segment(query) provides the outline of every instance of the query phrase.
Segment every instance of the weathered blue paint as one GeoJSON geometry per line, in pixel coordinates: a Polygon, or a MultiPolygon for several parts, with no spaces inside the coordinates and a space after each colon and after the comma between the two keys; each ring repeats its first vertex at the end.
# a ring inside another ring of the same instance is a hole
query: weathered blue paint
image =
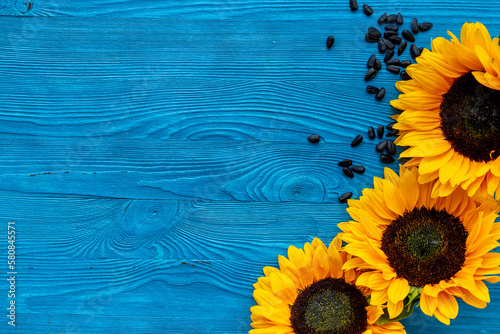
{"type": "MultiPolygon", "coordinates": [[[[403,12],[406,27],[413,17],[434,22],[432,30],[416,35],[418,46],[430,47],[430,37],[445,36],[448,29],[457,34],[464,21],[482,21],[494,36],[499,29],[499,1],[477,3],[468,1],[371,1],[375,14],[368,18],[361,11],[351,12],[347,1],[289,1],[277,0],[229,1],[37,1],[2,0],[0,6],[0,222],[3,230],[9,220],[17,223],[17,328],[8,327],[5,314],[0,313],[0,332],[47,333],[245,333],[249,330],[252,287],[266,265],[277,265],[277,254],[285,254],[289,243],[299,247],[316,236],[328,241],[338,232],[336,224],[349,218],[337,196],[351,190],[357,199],[364,187],[371,187],[373,176],[382,176],[385,165],[379,162],[374,147],[378,141],[365,138],[359,147],[349,147],[356,134],[366,134],[368,126],[386,125],[395,111],[388,104],[397,94],[394,75],[383,69],[370,84],[386,87],[387,95],[381,103],[365,92],[366,59],[377,49],[363,40],[364,33],[383,12],[403,12]],[[366,174],[347,179],[336,164],[346,157],[366,167],[366,174]],[[307,137],[315,132],[322,137],[320,144],[308,144],[307,137]],[[324,45],[328,34],[337,37],[330,51],[324,45]]],[[[461,303],[459,317],[447,327],[417,311],[415,316],[404,321],[408,333],[497,333],[500,326],[500,289],[490,284],[492,301],[485,310],[478,310],[461,303]]],[[[7,283],[0,285],[0,294],[7,294],[7,283]]],[[[408,51],[399,59],[409,59],[408,51]]]]}

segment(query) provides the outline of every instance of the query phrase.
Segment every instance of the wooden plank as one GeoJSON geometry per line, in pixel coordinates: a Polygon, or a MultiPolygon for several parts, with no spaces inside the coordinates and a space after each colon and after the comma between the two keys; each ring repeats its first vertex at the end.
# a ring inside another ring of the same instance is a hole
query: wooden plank
{"type": "Polygon", "coordinates": [[[199,141],[110,140],[100,137],[90,137],[81,140],[61,139],[57,140],[21,139],[11,136],[8,140],[0,141],[0,195],[51,196],[103,197],[145,199],[199,199],[235,201],[294,202],[329,202],[338,203],[338,197],[348,191],[353,192],[355,198],[361,195],[362,187],[372,187],[374,175],[382,177],[384,166],[397,167],[397,163],[383,164],[374,148],[378,140],[366,140],[354,149],[348,143],[312,143],[293,144],[282,142],[221,142],[199,141]],[[347,158],[353,159],[354,163],[366,166],[366,172],[351,179],[343,174],[338,162],[347,158]]]}

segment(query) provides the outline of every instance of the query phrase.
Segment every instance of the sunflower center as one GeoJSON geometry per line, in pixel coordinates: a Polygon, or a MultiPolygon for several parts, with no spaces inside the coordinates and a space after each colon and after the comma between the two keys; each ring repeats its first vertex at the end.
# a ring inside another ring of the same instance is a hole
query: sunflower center
{"type": "Polygon", "coordinates": [[[460,219],[448,213],[444,210],[439,211],[433,208],[420,207],[406,212],[390,223],[383,234],[381,248],[387,256],[390,265],[396,272],[397,276],[407,279],[410,285],[420,287],[430,284],[436,284],[443,280],[451,279],[460,269],[465,261],[466,241],[468,233],[460,219]]]}
{"type": "Polygon", "coordinates": [[[291,321],[294,333],[301,334],[361,334],[366,330],[367,324],[367,315],[366,306],[368,306],[366,299],[360,290],[341,279],[326,278],[311,285],[299,294],[291,309],[291,321]]]}
{"type": "Polygon", "coordinates": [[[481,85],[470,72],[463,74],[460,78],[455,79],[449,91],[443,95],[443,100],[440,107],[441,126],[445,138],[458,153],[476,162],[487,162],[496,159],[500,154],[500,92],[481,85]]]}

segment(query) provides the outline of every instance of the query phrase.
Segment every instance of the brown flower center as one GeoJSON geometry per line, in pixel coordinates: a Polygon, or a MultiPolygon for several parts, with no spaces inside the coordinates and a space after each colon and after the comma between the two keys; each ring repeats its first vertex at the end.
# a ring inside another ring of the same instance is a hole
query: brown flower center
{"type": "Polygon", "coordinates": [[[361,291],[354,286],[347,283],[342,279],[327,278],[314,283],[301,292],[294,303],[291,307],[291,321],[294,333],[301,334],[361,334],[366,330],[367,324],[367,315],[366,306],[368,306],[367,302],[361,291]]]}
{"type": "Polygon", "coordinates": [[[454,81],[449,91],[443,95],[443,100],[440,107],[441,127],[445,138],[458,153],[476,162],[487,162],[496,159],[500,154],[500,91],[493,90],[478,83],[474,76],[469,72],[454,80],[454,81]]]}
{"type": "Polygon", "coordinates": [[[442,280],[451,279],[460,269],[465,261],[466,241],[468,233],[460,219],[448,213],[444,210],[439,211],[433,208],[420,207],[406,212],[391,223],[383,233],[381,248],[387,256],[390,265],[396,272],[398,276],[407,279],[410,285],[422,287],[428,284],[437,284],[442,280]]]}

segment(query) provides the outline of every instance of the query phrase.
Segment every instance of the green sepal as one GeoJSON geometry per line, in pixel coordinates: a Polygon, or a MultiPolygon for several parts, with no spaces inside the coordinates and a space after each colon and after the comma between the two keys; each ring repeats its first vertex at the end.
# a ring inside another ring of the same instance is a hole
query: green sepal
{"type": "Polygon", "coordinates": [[[413,312],[415,305],[420,301],[420,296],[421,288],[410,286],[410,292],[404,301],[404,306],[402,311],[400,315],[392,319],[389,316],[387,308],[384,309],[384,314],[380,316],[377,322],[377,325],[383,325],[394,321],[398,321],[406,318],[410,316],[413,312]]]}

